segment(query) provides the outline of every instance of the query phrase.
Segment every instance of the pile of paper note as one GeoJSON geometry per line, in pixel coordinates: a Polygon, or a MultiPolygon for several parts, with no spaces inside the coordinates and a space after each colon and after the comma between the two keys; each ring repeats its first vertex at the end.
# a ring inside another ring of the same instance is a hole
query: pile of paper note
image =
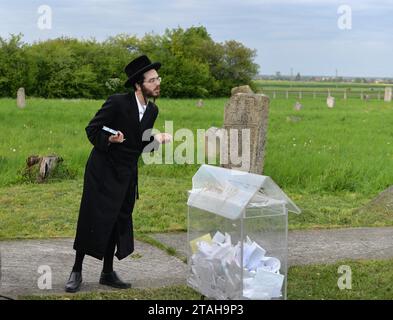
{"type": "Polygon", "coordinates": [[[253,241],[248,236],[242,245],[239,241],[236,245],[233,245],[229,234],[225,233],[225,235],[218,231],[213,238],[208,234],[193,240],[190,244],[193,252],[191,259],[191,272],[188,282],[192,286],[208,297],[219,299],[267,299],[278,298],[282,295],[281,290],[285,276],[279,273],[281,265],[280,260],[276,258],[265,256],[266,250],[253,241]],[[243,244],[243,262],[241,257],[242,255],[242,246],[243,244]]]}

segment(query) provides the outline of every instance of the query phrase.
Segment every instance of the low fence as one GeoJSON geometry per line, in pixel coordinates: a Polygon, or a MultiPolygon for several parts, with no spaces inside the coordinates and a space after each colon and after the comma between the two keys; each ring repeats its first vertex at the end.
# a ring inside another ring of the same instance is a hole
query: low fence
{"type": "Polygon", "coordinates": [[[280,98],[284,98],[288,99],[293,98],[301,99],[305,97],[320,98],[326,98],[332,96],[336,98],[349,99],[355,99],[368,100],[373,99],[380,100],[384,100],[385,94],[385,90],[361,90],[357,91],[347,90],[301,90],[269,89],[261,89],[260,92],[268,96],[272,99],[280,98]]]}

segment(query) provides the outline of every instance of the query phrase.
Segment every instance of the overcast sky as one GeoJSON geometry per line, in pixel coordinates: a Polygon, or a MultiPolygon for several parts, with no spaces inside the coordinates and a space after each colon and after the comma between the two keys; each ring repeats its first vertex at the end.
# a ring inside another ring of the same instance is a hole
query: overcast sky
{"type": "Polygon", "coordinates": [[[303,75],[335,75],[336,69],[341,76],[393,76],[393,0],[225,0],[146,0],[142,1],[128,0],[48,0],[44,1],[30,0],[18,0],[10,1],[0,0],[0,37],[8,37],[10,33],[23,33],[25,43],[66,35],[71,37],[105,39],[109,36],[124,33],[134,34],[141,36],[148,32],[162,34],[166,28],[198,26],[202,25],[206,27],[214,41],[219,42],[234,39],[257,51],[256,63],[260,64],[260,74],[274,74],[277,70],[284,74],[289,74],[292,67],[295,74],[299,72],[303,75]],[[38,22],[41,15],[37,9],[42,5],[49,5],[52,10],[52,30],[39,29],[38,22]],[[352,11],[352,25],[350,29],[340,28],[338,22],[342,25],[344,12],[337,12],[341,5],[348,5],[352,11]]]}

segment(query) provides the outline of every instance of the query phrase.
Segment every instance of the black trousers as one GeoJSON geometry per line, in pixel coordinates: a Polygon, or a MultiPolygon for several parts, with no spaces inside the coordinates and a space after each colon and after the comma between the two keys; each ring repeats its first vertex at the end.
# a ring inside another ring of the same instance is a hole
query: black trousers
{"type": "Polygon", "coordinates": [[[114,255],[118,237],[118,232],[117,223],[115,223],[112,233],[108,242],[108,245],[104,256],[103,271],[103,272],[108,273],[113,271],[113,263],[114,255]]]}
{"type": "MultiPolygon", "coordinates": [[[[103,266],[103,272],[108,273],[113,271],[113,263],[114,255],[117,243],[118,236],[118,232],[117,223],[115,223],[115,224],[108,242],[108,244],[105,252],[103,266]]],[[[76,272],[81,272],[82,270],[83,261],[86,253],[79,251],[76,252],[75,262],[73,267],[73,271],[76,272]]]]}

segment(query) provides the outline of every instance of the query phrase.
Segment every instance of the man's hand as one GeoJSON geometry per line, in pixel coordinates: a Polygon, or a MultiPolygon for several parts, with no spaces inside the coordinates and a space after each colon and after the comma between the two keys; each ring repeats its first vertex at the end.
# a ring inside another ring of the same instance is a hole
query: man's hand
{"type": "Polygon", "coordinates": [[[116,135],[113,135],[109,136],[108,141],[111,143],[121,143],[127,139],[124,139],[124,136],[122,132],[120,131],[118,131],[116,135]]]}
{"type": "Polygon", "coordinates": [[[159,133],[154,136],[154,139],[160,143],[160,144],[164,144],[167,143],[172,142],[173,138],[171,134],[167,133],[159,133]]]}

